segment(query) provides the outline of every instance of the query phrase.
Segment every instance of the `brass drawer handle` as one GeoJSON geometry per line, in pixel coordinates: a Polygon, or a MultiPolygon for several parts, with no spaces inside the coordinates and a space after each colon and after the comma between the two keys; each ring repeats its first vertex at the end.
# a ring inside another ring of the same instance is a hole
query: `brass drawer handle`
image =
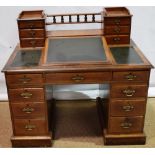
{"type": "Polygon", "coordinates": [[[35,109],[30,107],[26,107],[22,109],[22,111],[28,114],[33,112],[34,110],[35,109]]]}
{"type": "Polygon", "coordinates": [[[115,41],[120,41],[120,38],[118,37],[112,39],[115,41]]]}
{"type": "Polygon", "coordinates": [[[34,31],[30,31],[30,35],[33,37],[34,37],[36,33],[34,31]]]}
{"type": "Polygon", "coordinates": [[[24,84],[25,84],[31,81],[32,79],[25,76],[24,77],[17,79],[20,81],[24,84]]]}
{"type": "Polygon", "coordinates": [[[29,124],[25,126],[25,129],[29,131],[31,131],[37,127],[34,125],[29,124]]]}
{"type": "Polygon", "coordinates": [[[134,80],[137,76],[131,73],[127,74],[129,75],[125,75],[125,78],[130,81],[134,80]]]}
{"type": "Polygon", "coordinates": [[[134,108],[134,106],[130,105],[125,105],[121,107],[123,108],[122,109],[127,112],[129,112],[133,110],[134,108]]]}
{"type": "Polygon", "coordinates": [[[114,31],[116,33],[120,33],[121,29],[119,28],[115,28],[114,31]]]}
{"type": "Polygon", "coordinates": [[[24,92],[19,95],[25,99],[28,99],[32,97],[33,94],[28,92],[24,92]]]}
{"type": "Polygon", "coordinates": [[[123,124],[122,122],[120,126],[124,129],[128,129],[132,127],[132,123],[128,122],[123,122],[123,124]]]}
{"type": "Polygon", "coordinates": [[[30,43],[33,47],[34,45],[35,47],[36,41],[30,41],[30,43]]]}
{"type": "Polygon", "coordinates": [[[136,91],[129,88],[128,88],[124,90],[123,89],[123,93],[126,95],[124,96],[131,97],[135,94],[136,91]]]}
{"type": "Polygon", "coordinates": [[[72,80],[76,82],[80,82],[85,79],[83,76],[77,75],[73,77],[72,76],[72,80]]]}
{"type": "Polygon", "coordinates": [[[32,23],[28,25],[28,27],[33,28],[34,26],[34,24],[32,23]]]}
{"type": "Polygon", "coordinates": [[[120,19],[116,19],[115,21],[114,19],[114,23],[117,25],[121,24],[120,23],[120,19]]]}

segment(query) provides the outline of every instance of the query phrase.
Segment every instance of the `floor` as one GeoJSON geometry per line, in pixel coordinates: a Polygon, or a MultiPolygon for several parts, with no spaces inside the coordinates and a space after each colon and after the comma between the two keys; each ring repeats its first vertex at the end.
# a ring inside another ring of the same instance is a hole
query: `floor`
{"type": "MultiPolygon", "coordinates": [[[[84,100],[76,101],[57,101],[56,106],[56,118],[55,135],[55,139],[53,142],[53,146],[51,147],[60,148],[84,148],[92,148],[125,147],[155,147],[155,98],[150,98],[148,99],[147,108],[145,126],[145,132],[147,136],[147,140],[146,145],[134,145],[108,146],[104,146],[103,141],[102,132],[100,127],[98,118],[97,113],[96,105],[94,101],[82,101],[84,100]]],[[[0,147],[7,148],[7,147],[11,147],[10,138],[12,134],[10,115],[8,102],[0,102],[0,147]]]]}

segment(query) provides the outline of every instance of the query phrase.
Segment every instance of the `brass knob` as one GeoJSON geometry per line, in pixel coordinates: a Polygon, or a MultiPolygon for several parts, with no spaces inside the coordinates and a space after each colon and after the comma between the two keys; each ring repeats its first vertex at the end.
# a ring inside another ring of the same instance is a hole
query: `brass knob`
{"type": "Polygon", "coordinates": [[[28,114],[33,112],[34,110],[35,109],[30,107],[26,107],[22,109],[22,111],[28,114]]]}
{"type": "Polygon", "coordinates": [[[29,131],[31,131],[37,127],[35,125],[27,124],[26,126],[25,124],[25,129],[29,131]]]}
{"type": "Polygon", "coordinates": [[[84,77],[80,75],[75,75],[77,76],[72,77],[72,80],[76,82],[80,82],[85,79],[84,77]]]}
{"type": "Polygon", "coordinates": [[[131,73],[127,74],[129,75],[125,75],[125,78],[130,81],[134,80],[137,76],[131,73]]]}
{"type": "Polygon", "coordinates": [[[19,95],[25,99],[28,99],[32,97],[33,94],[28,92],[24,92],[19,95]]]}
{"type": "Polygon", "coordinates": [[[124,90],[123,91],[124,95],[128,97],[132,97],[135,93],[137,91],[130,89],[132,88],[128,88],[124,90]]]}

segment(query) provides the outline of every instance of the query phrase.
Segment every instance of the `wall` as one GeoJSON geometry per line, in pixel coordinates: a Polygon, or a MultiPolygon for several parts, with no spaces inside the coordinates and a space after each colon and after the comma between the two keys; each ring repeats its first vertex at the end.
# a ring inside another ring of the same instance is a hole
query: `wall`
{"type": "MultiPolygon", "coordinates": [[[[18,30],[16,20],[19,13],[23,10],[43,9],[46,13],[54,14],[59,13],[72,13],[77,12],[75,13],[82,12],[101,12],[103,7],[99,6],[100,7],[47,7],[43,6],[45,7],[0,7],[0,17],[1,21],[0,28],[0,70],[2,69],[16,45],[19,41],[18,34],[18,30]]],[[[153,20],[155,16],[155,7],[128,7],[132,14],[133,14],[132,25],[132,31],[131,36],[132,38],[137,44],[143,52],[152,63],[154,66],[155,64],[155,53],[154,49],[155,33],[155,20],[153,20]]],[[[79,98],[95,98],[96,95],[98,95],[98,85],[79,85],[77,86],[72,86],[68,87],[64,86],[59,87],[61,86],[56,87],[57,92],[55,96],[60,99],[68,98],[66,99],[79,98]],[[68,90],[72,93],[68,96],[68,90]]],[[[61,26],[54,26],[50,27],[54,30],[57,29],[57,30],[66,29],[87,29],[100,28],[99,24],[90,25],[82,24],[83,25],[79,25],[70,27],[69,25],[61,26]]],[[[0,100],[6,100],[7,98],[7,93],[5,83],[4,75],[0,72],[0,100]]],[[[155,96],[155,73],[154,69],[151,73],[150,83],[149,96],[155,96]]],[[[106,91],[105,94],[107,94],[106,91]]]]}

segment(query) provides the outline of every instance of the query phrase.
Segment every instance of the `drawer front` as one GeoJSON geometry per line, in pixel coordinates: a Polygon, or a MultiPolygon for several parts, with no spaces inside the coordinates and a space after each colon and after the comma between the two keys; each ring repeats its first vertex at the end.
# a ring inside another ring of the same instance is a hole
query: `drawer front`
{"type": "Polygon", "coordinates": [[[110,36],[105,36],[107,43],[108,44],[112,44],[110,45],[115,44],[129,44],[130,42],[130,36],[128,35],[112,35],[110,36]]]}
{"type": "Polygon", "coordinates": [[[107,35],[113,35],[126,34],[130,34],[130,26],[106,26],[104,29],[104,34],[107,35]]]}
{"type": "Polygon", "coordinates": [[[33,136],[46,135],[48,133],[47,126],[45,119],[14,119],[14,130],[15,128],[14,133],[15,131],[14,135],[17,136],[33,136]]]}
{"type": "Polygon", "coordinates": [[[40,21],[42,20],[35,21],[31,21],[25,20],[27,21],[18,21],[18,25],[20,29],[31,29],[44,28],[45,27],[45,23],[44,20],[40,21]]]}
{"type": "Polygon", "coordinates": [[[43,79],[42,74],[8,74],[10,75],[6,75],[7,84],[10,85],[17,85],[15,84],[19,85],[23,85],[34,84],[41,84],[43,83],[43,79]]]}
{"type": "Polygon", "coordinates": [[[43,47],[45,43],[45,39],[21,39],[20,42],[21,47],[43,47]]]}
{"type": "Polygon", "coordinates": [[[135,99],[137,100],[114,100],[110,101],[110,115],[113,116],[138,116],[138,115],[140,116],[145,115],[146,106],[146,102],[145,99],[140,99],[142,100],[138,99],[139,100],[135,99]]]}
{"type": "Polygon", "coordinates": [[[116,98],[127,98],[142,97],[146,97],[147,95],[147,89],[148,89],[147,85],[135,85],[131,84],[133,85],[125,84],[113,84],[111,88],[111,97],[116,98]]]}
{"type": "Polygon", "coordinates": [[[21,38],[44,38],[45,36],[45,30],[43,29],[37,29],[39,30],[35,29],[23,29],[19,30],[20,39],[21,38]]]}
{"type": "Polygon", "coordinates": [[[35,102],[33,103],[17,103],[11,104],[11,106],[14,117],[25,117],[29,118],[29,117],[33,118],[38,117],[44,117],[45,115],[45,103],[35,102]]]}
{"type": "Polygon", "coordinates": [[[148,71],[129,71],[125,72],[113,72],[113,80],[118,81],[124,81],[128,82],[127,81],[131,82],[138,81],[143,82],[147,82],[149,79],[150,72],[148,71]]]}
{"type": "Polygon", "coordinates": [[[19,89],[10,89],[8,90],[9,94],[9,100],[12,102],[10,103],[25,102],[44,102],[44,89],[42,88],[21,88],[19,89]]]}
{"type": "Polygon", "coordinates": [[[131,133],[129,134],[133,133],[136,133],[143,132],[144,121],[144,117],[140,116],[135,116],[137,117],[110,117],[109,121],[108,132],[109,133],[122,134],[131,133]]]}
{"type": "Polygon", "coordinates": [[[116,26],[123,25],[131,25],[131,17],[123,17],[121,18],[117,17],[119,18],[115,17],[111,17],[109,18],[104,18],[104,22],[105,26],[110,25],[118,25],[116,26]]]}
{"type": "Polygon", "coordinates": [[[110,81],[112,77],[112,73],[110,72],[88,72],[86,73],[50,73],[46,74],[46,83],[57,84],[68,84],[85,83],[92,83],[101,82],[103,83],[105,81],[110,81]]]}

